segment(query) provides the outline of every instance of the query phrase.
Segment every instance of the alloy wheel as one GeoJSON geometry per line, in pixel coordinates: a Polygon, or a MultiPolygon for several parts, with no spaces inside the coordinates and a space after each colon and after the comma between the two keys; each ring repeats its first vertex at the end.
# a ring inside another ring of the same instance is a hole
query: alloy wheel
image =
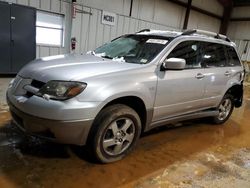
{"type": "Polygon", "coordinates": [[[104,134],[103,141],[102,141],[104,152],[110,155],[118,155],[122,153],[124,151],[129,148],[129,147],[133,141],[135,136],[135,126],[132,120],[131,119],[126,117],[127,118],[121,118],[114,121],[110,123],[104,134]]]}
{"type": "Polygon", "coordinates": [[[220,104],[219,109],[219,114],[218,119],[222,121],[226,119],[230,113],[232,107],[232,103],[230,99],[228,98],[227,98],[220,104]]]}

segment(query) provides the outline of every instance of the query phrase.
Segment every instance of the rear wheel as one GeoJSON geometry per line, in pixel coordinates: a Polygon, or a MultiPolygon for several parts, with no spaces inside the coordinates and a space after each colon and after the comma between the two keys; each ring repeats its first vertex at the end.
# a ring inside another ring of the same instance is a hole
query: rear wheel
{"type": "Polygon", "coordinates": [[[213,122],[217,124],[222,124],[227,121],[231,114],[234,108],[234,99],[232,95],[230,94],[226,94],[223,98],[218,108],[219,112],[219,114],[217,116],[213,117],[213,122]]]}
{"type": "Polygon", "coordinates": [[[116,161],[121,159],[127,155],[134,147],[140,135],[141,129],[141,122],[139,117],[137,113],[131,108],[125,105],[120,104],[116,104],[103,109],[98,116],[95,121],[93,126],[94,126],[90,134],[89,139],[89,146],[92,153],[97,160],[103,163],[108,163],[116,161]]]}

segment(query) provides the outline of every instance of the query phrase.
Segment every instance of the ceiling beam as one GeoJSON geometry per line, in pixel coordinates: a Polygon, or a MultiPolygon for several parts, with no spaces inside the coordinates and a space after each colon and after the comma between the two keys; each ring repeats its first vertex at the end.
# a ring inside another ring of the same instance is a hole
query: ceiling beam
{"type": "Polygon", "coordinates": [[[243,7],[250,6],[250,3],[247,3],[243,4],[234,4],[234,7],[243,7]]]}
{"type": "Polygon", "coordinates": [[[230,21],[250,21],[250,17],[244,17],[242,18],[231,18],[230,21]]]}
{"type": "Polygon", "coordinates": [[[233,9],[233,5],[232,0],[230,0],[226,2],[228,3],[226,4],[225,4],[223,13],[223,17],[221,21],[220,28],[220,33],[226,35],[227,33],[228,27],[230,22],[231,14],[233,9]]]}

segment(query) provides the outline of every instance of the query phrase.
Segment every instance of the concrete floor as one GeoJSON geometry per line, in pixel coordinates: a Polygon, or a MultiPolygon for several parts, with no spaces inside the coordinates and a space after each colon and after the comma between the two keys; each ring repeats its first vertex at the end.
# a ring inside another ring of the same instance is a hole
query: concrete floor
{"type": "Polygon", "coordinates": [[[5,94],[8,87],[9,83],[13,78],[12,77],[10,78],[0,78],[0,102],[1,108],[3,105],[7,105],[6,104],[5,94]]]}
{"type": "MultiPolygon", "coordinates": [[[[207,119],[186,122],[178,124],[180,126],[175,128],[163,127],[149,133],[141,138],[135,150],[127,157],[123,160],[112,164],[103,165],[90,163],[87,159],[87,152],[85,148],[56,144],[33,138],[28,138],[19,133],[17,129],[11,124],[8,110],[3,103],[0,107],[0,188],[19,187],[31,188],[50,187],[79,187],[83,188],[98,187],[106,188],[113,187],[133,187],[137,188],[166,187],[239,187],[244,188],[250,187],[250,108],[250,87],[246,87],[243,107],[235,110],[228,122],[223,125],[211,125],[207,119]]],[[[0,79],[1,98],[9,80],[0,79]]]]}

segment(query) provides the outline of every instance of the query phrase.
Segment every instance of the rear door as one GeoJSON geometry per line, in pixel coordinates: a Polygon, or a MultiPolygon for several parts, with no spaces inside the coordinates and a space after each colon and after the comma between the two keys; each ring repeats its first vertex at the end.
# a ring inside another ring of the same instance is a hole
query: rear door
{"type": "Polygon", "coordinates": [[[216,43],[207,42],[203,42],[201,43],[202,47],[202,64],[204,65],[205,69],[205,77],[206,85],[205,89],[204,96],[203,106],[208,108],[217,106],[221,100],[224,94],[227,84],[230,79],[232,75],[232,71],[231,67],[227,64],[227,58],[228,60],[227,54],[225,50],[225,45],[220,44],[216,43]]]}
{"type": "Polygon", "coordinates": [[[201,64],[200,45],[200,41],[185,41],[178,44],[170,53],[167,58],[182,58],[186,60],[186,68],[183,70],[172,70],[160,71],[159,69],[158,76],[158,83],[155,104],[154,112],[153,121],[156,121],[170,117],[181,115],[200,110],[201,106],[201,101],[203,97],[205,84],[204,79],[204,69],[201,64]]]}

